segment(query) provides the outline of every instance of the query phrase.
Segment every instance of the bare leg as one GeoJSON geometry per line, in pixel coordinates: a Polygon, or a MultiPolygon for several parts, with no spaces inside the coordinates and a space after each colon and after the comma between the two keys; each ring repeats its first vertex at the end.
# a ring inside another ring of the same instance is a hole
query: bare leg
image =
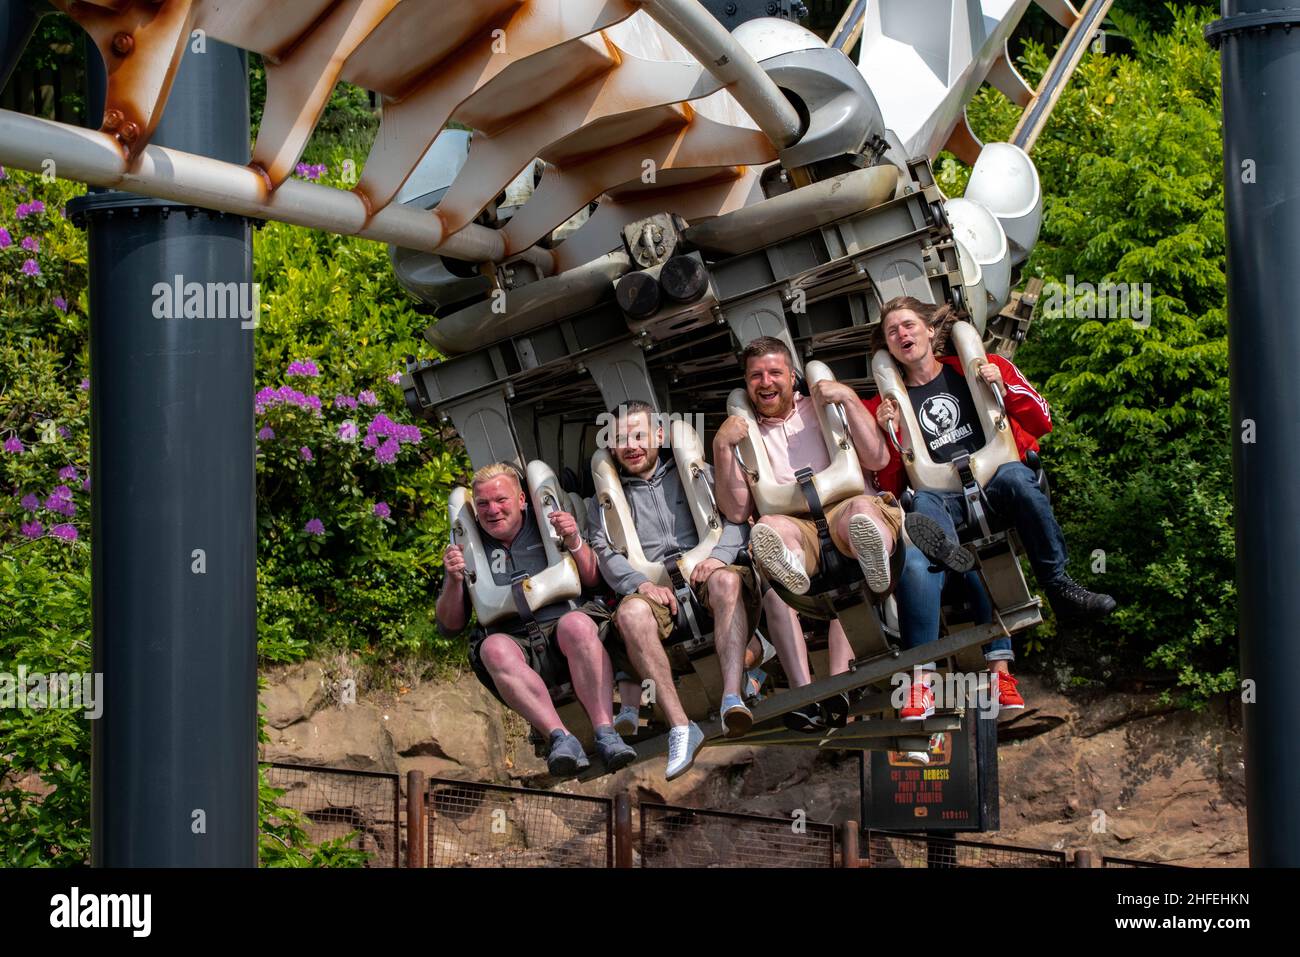
{"type": "Polygon", "coordinates": [[[495,633],[487,636],[480,647],[480,657],[502,697],[510,708],[520,714],[534,727],[547,736],[557,729],[566,731],[555,709],[544,681],[528,664],[521,649],[513,640],[504,634],[495,633]]]}
{"type": "Polygon", "coordinates": [[[828,635],[829,670],[832,675],[842,674],[848,671],[849,665],[853,658],[853,653],[842,625],[838,619],[833,619],[830,624],[828,635]]]}
{"type": "Polygon", "coordinates": [[[745,645],[748,639],[744,609],[740,608],[741,580],[737,573],[727,568],[719,568],[708,577],[709,598],[714,622],[715,649],[719,660],[724,694],[740,695],[745,645]]]}
{"type": "Polygon", "coordinates": [[[570,611],[560,619],[556,632],[559,649],[567,660],[576,695],[596,728],[612,724],[613,667],[600,639],[595,622],[583,612],[570,611]]]}
{"type": "Polygon", "coordinates": [[[615,613],[615,624],[623,638],[629,656],[638,672],[652,682],[653,700],[659,704],[672,727],[680,727],[689,723],[676,692],[667,655],[658,636],[658,629],[654,614],[646,602],[638,600],[623,600],[615,613]]]}
{"type": "Polygon", "coordinates": [[[763,608],[766,616],[767,630],[766,634],[776,649],[785,671],[791,687],[800,687],[811,683],[806,644],[797,613],[782,601],[774,590],[768,590],[763,599],[763,608]]]}
{"type": "Polygon", "coordinates": [[[620,707],[640,708],[642,691],[640,683],[630,679],[618,681],[620,707]]]}

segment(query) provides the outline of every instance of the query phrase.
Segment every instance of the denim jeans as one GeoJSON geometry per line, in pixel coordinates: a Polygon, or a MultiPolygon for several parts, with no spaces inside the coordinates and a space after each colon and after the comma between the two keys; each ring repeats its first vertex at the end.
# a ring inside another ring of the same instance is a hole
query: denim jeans
{"type": "MultiPolygon", "coordinates": [[[[998,513],[1011,519],[1019,533],[1039,583],[1044,585],[1057,583],[1065,574],[1066,554],[1064,539],[1046,497],[1038,487],[1033,472],[1021,462],[1002,465],[984,489],[989,504],[998,513]]],[[[916,549],[908,550],[897,594],[900,633],[907,648],[937,640],[942,592],[948,572],[930,572],[930,561],[916,549]]],[[[917,491],[914,500],[914,510],[935,520],[952,539],[956,540],[956,522],[964,518],[964,506],[961,494],[917,491]]],[[[963,576],[974,608],[976,625],[992,621],[990,601],[977,574],[971,571],[963,576]]],[[[1003,636],[984,646],[986,660],[1014,660],[1011,641],[1003,636]]]]}

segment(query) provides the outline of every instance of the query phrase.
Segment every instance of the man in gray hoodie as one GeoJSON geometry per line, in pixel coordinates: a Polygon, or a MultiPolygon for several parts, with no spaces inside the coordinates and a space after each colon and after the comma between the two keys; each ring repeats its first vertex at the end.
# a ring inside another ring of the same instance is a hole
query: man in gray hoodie
{"type": "MultiPolygon", "coordinates": [[[[656,698],[670,723],[667,779],[671,780],[689,770],[704,739],[699,727],[688,719],[677,695],[664,643],[685,618],[672,588],[655,584],[612,547],[603,531],[598,500],[588,499],[590,539],[603,577],[620,598],[613,618],[639,676],[652,681],[656,698]]],[[[647,562],[662,563],[697,546],[699,539],[683,483],[670,449],[664,448],[664,431],[649,403],[632,400],[615,411],[610,452],[616,463],[636,532],[647,562]]],[[[747,545],[748,527],[723,519],[723,533],[710,555],[693,569],[690,582],[700,608],[712,617],[715,645],[723,680],[721,717],[727,736],[743,735],[752,726],[752,715],[740,695],[746,645],[758,622],[761,595],[752,568],[734,564],[747,545]]]]}

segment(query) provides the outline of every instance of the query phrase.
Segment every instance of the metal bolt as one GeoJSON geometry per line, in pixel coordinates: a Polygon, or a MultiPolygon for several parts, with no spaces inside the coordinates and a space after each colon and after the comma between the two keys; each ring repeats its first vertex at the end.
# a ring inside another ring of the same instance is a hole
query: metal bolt
{"type": "Polygon", "coordinates": [[[122,122],[124,117],[121,111],[117,109],[110,109],[104,112],[103,127],[108,130],[115,130],[122,122]]]}
{"type": "Polygon", "coordinates": [[[738,8],[736,2],[728,2],[725,6],[725,14],[728,16],[732,16],[736,14],[738,8]]]}
{"type": "Polygon", "coordinates": [[[665,255],[666,250],[663,245],[656,245],[655,250],[656,255],[661,257],[665,255]]]}
{"type": "Polygon", "coordinates": [[[132,35],[124,32],[117,32],[113,38],[112,45],[114,52],[121,56],[125,56],[130,54],[134,47],[134,39],[132,35]]]}
{"type": "Polygon", "coordinates": [[[128,144],[134,142],[137,138],[140,132],[137,124],[132,121],[127,121],[122,127],[118,134],[121,139],[128,144]]]}

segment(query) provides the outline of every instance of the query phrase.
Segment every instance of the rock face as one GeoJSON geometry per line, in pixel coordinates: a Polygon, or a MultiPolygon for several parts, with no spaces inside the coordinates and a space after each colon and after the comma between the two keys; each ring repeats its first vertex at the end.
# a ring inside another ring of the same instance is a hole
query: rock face
{"type": "Polygon", "coordinates": [[[269,744],[264,747],[264,760],[405,773],[416,768],[429,775],[487,782],[508,780],[501,707],[472,677],[447,684],[424,684],[391,701],[370,700],[364,695],[355,695],[355,703],[343,703],[333,693],[306,694],[303,673],[324,675],[324,667],[315,663],[307,663],[287,673],[284,686],[273,680],[261,697],[267,708],[269,744]]]}
{"type": "MultiPolygon", "coordinates": [[[[1154,695],[1115,694],[1093,699],[1065,697],[1027,675],[1020,686],[1029,707],[1019,718],[1002,726],[999,754],[1002,829],[981,839],[1042,848],[1091,848],[1093,853],[1195,866],[1245,866],[1247,862],[1244,769],[1239,715],[1220,703],[1196,713],[1160,707],[1154,695]]],[[[488,783],[532,784],[542,778],[546,769],[517,731],[520,726],[469,674],[451,683],[422,685],[388,702],[359,696],[356,704],[338,705],[321,664],[307,663],[271,677],[265,693],[271,742],[263,752],[267,760],[400,772],[418,768],[430,776],[488,783]]],[[[560,784],[557,792],[610,795],[629,792],[634,802],[657,802],[789,818],[801,809],[810,821],[837,823],[859,817],[859,774],[856,754],[775,747],[718,747],[705,749],[691,772],[671,783],[663,781],[661,757],[586,784],[560,784]]]]}

